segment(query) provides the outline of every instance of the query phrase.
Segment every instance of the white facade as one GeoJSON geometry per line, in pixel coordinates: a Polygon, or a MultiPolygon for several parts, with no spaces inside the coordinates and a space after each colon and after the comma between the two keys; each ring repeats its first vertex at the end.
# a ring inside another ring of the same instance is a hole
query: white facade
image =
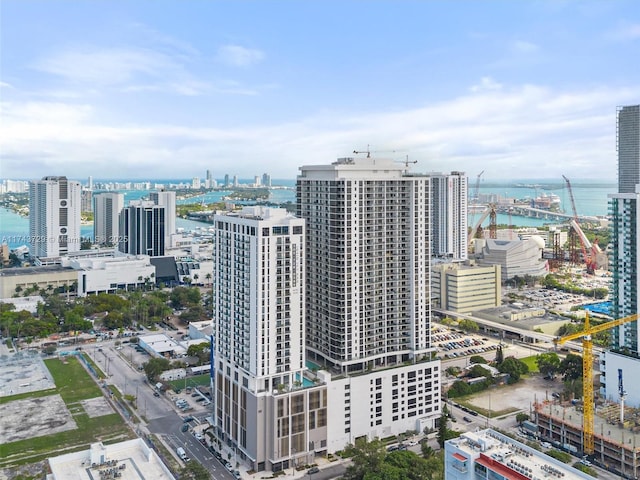
{"type": "Polygon", "coordinates": [[[307,221],[307,259],[306,268],[307,290],[306,328],[308,358],[322,366],[329,365],[343,372],[362,372],[375,367],[397,365],[430,351],[430,216],[429,212],[431,177],[423,175],[407,175],[405,167],[391,160],[366,158],[343,158],[330,165],[303,166],[297,180],[298,215],[307,221]]]}
{"type": "Polygon", "coordinates": [[[30,199],[29,203],[30,245],[30,255],[34,257],[59,257],[71,252],[79,251],[81,246],[80,228],[81,212],[81,199],[82,187],[80,182],[69,180],[65,177],[49,176],[39,180],[30,182],[29,187],[30,199]]]}
{"type": "Polygon", "coordinates": [[[121,193],[105,192],[94,195],[94,243],[101,245],[116,245],[120,242],[119,229],[119,217],[120,213],[124,207],[124,195],[121,193]]]}
{"type": "Polygon", "coordinates": [[[505,435],[499,433],[491,429],[463,433],[460,437],[445,441],[445,449],[444,464],[445,469],[444,476],[447,480],[537,480],[544,479],[589,480],[594,478],[589,475],[505,435]]]}
{"type": "Polygon", "coordinates": [[[150,193],[150,199],[157,205],[165,207],[165,245],[167,246],[171,245],[171,235],[176,233],[176,191],[159,191],[150,193]]]}
{"type": "Polygon", "coordinates": [[[240,213],[215,214],[214,223],[216,229],[213,254],[213,291],[216,375],[215,421],[223,437],[237,445],[241,455],[251,461],[258,468],[266,463],[274,463],[273,450],[274,438],[257,437],[258,432],[271,431],[272,418],[268,412],[257,406],[272,401],[265,398],[284,388],[292,388],[300,382],[305,371],[304,344],[304,221],[289,214],[285,210],[259,207],[245,207],[240,213]]]}
{"type": "Polygon", "coordinates": [[[150,262],[150,258],[145,255],[136,256],[126,255],[115,255],[111,253],[103,256],[91,257],[75,257],[63,260],[63,266],[68,266],[78,271],[78,287],[77,294],[82,297],[88,294],[103,293],[112,293],[120,289],[131,289],[144,284],[145,280],[153,282],[155,274],[155,268],[150,262]]]}
{"type": "Polygon", "coordinates": [[[478,265],[500,265],[501,269],[501,281],[504,282],[517,276],[522,277],[526,275],[534,277],[541,277],[546,275],[549,271],[548,262],[542,258],[542,252],[544,248],[544,240],[539,237],[535,236],[525,240],[498,240],[488,239],[476,241],[476,245],[480,244],[484,244],[481,252],[477,259],[478,265]]]}
{"type": "Polygon", "coordinates": [[[101,443],[92,443],[90,449],[66,454],[48,459],[49,466],[52,473],[46,476],[47,480],[93,480],[99,478],[108,478],[100,475],[100,471],[114,470],[121,473],[123,479],[134,479],[147,478],[157,480],[171,480],[175,478],[163,463],[153,449],[148,446],[142,438],[135,439],[108,445],[101,443]]]}
{"type": "Polygon", "coordinates": [[[293,384],[295,377],[304,371],[304,278],[304,220],[296,218],[284,210],[258,207],[245,207],[239,214],[215,215],[214,220],[216,228],[216,240],[214,250],[214,298],[216,326],[216,355],[220,360],[225,359],[247,372],[259,382],[252,390],[270,389],[280,384],[293,384]]]}
{"type": "Polygon", "coordinates": [[[431,203],[432,207],[431,216],[431,224],[432,256],[449,259],[453,261],[465,261],[468,257],[467,246],[468,224],[467,220],[468,210],[468,180],[464,172],[451,172],[450,174],[438,173],[430,173],[432,185],[431,203]]]}
{"type": "Polygon", "coordinates": [[[330,375],[322,370],[318,373],[327,386],[328,407],[327,412],[327,450],[334,453],[349,444],[355,443],[355,439],[365,436],[370,440],[377,438],[384,438],[411,430],[423,431],[424,426],[434,427],[434,419],[440,416],[440,360],[402,366],[391,369],[375,371],[364,375],[350,376],[332,380],[330,375]]]}
{"type": "Polygon", "coordinates": [[[637,373],[640,363],[639,359],[611,351],[602,351],[600,358],[600,393],[606,399],[615,402],[620,402],[619,387],[619,383],[620,369],[622,372],[622,378],[623,388],[626,393],[625,401],[625,405],[636,408],[640,408],[640,384],[635,381],[637,373]]]}

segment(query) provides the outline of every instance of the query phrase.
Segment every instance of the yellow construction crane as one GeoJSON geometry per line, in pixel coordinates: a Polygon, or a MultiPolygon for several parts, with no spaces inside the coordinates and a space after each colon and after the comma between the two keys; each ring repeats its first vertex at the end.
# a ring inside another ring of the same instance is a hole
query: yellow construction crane
{"type": "Polygon", "coordinates": [[[583,450],[585,454],[592,454],[594,451],[594,406],[593,383],[593,345],[592,336],[597,333],[634,321],[638,320],[638,314],[636,314],[604,323],[596,326],[590,326],[589,321],[589,315],[587,311],[585,318],[584,329],[585,330],[554,339],[554,344],[559,345],[569,341],[582,338],[583,357],[583,450]]]}

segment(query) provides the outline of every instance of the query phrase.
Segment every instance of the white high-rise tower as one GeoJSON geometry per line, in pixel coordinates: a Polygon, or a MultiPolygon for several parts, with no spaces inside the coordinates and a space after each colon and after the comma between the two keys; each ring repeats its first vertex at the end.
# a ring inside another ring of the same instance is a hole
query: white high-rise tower
{"type": "Polygon", "coordinates": [[[306,369],[304,354],[304,306],[305,276],[304,220],[295,217],[284,210],[259,207],[245,207],[241,212],[215,216],[213,295],[215,343],[215,430],[223,442],[235,446],[240,457],[250,462],[257,471],[268,469],[276,471],[287,467],[294,456],[306,465],[309,451],[313,459],[314,439],[324,438],[326,426],[326,394],[322,395],[323,386],[304,386],[303,374],[306,369]]]}
{"type": "Polygon", "coordinates": [[[118,245],[120,240],[119,229],[119,216],[124,207],[124,194],[112,192],[105,192],[94,195],[94,242],[99,245],[118,245]]]}
{"type": "Polygon", "coordinates": [[[30,210],[29,216],[30,232],[30,255],[34,257],[56,257],[80,250],[81,244],[80,230],[81,210],[81,197],[82,187],[79,181],[71,181],[63,176],[46,176],[41,180],[31,181],[29,185],[30,200],[29,204],[30,210]]]}
{"type": "Polygon", "coordinates": [[[307,359],[333,374],[331,379],[326,379],[329,394],[328,431],[329,450],[339,448],[359,437],[380,438],[415,427],[417,419],[424,425],[432,425],[440,410],[440,361],[431,361],[433,350],[430,339],[430,194],[431,180],[430,176],[407,174],[406,168],[393,161],[373,158],[342,158],[330,165],[303,166],[297,180],[297,214],[306,220],[307,235],[306,288],[306,316],[307,359]]]}

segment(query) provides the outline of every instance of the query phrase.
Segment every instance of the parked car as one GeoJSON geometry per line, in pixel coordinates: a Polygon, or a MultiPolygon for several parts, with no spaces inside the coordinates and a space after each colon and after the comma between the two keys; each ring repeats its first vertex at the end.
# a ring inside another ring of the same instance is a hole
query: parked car
{"type": "Polygon", "coordinates": [[[463,419],[465,422],[469,422],[469,423],[473,421],[469,418],[470,417],[464,416],[463,419]]]}
{"type": "Polygon", "coordinates": [[[308,474],[312,474],[317,473],[320,471],[318,467],[316,466],[312,467],[307,471],[308,474]]]}
{"type": "Polygon", "coordinates": [[[187,432],[189,428],[189,425],[185,423],[185,424],[182,425],[181,430],[183,432],[187,432]]]}

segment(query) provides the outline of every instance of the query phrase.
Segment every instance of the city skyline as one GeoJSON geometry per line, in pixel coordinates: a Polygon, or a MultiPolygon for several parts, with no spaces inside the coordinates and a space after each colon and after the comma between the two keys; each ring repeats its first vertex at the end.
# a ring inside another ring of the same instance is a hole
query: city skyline
{"type": "Polygon", "coordinates": [[[152,10],[146,3],[129,2],[109,4],[23,1],[2,3],[0,92],[4,134],[0,140],[4,178],[23,178],[28,163],[30,178],[71,171],[78,177],[113,178],[113,172],[130,179],[175,177],[176,164],[186,179],[210,169],[216,178],[227,171],[245,179],[268,169],[273,178],[295,178],[301,164],[324,163],[368,149],[380,157],[417,160],[416,172],[461,170],[472,176],[484,168],[487,179],[557,177],[574,170],[579,178],[616,180],[615,119],[617,105],[639,104],[640,91],[634,59],[640,37],[640,12],[632,1],[600,2],[458,2],[366,3],[356,2],[288,3],[158,2],[152,10]]]}

